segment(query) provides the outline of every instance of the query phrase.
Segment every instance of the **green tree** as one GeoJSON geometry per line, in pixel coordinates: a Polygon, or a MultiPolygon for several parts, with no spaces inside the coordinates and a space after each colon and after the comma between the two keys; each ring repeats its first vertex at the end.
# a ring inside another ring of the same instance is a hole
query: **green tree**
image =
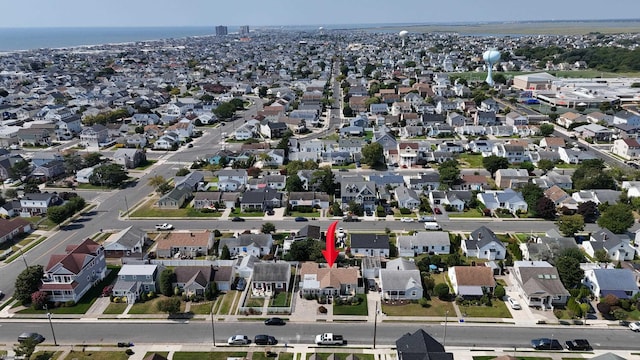
{"type": "Polygon", "coordinates": [[[150,177],[148,181],[148,185],[156,189],[156,191],[162,185],[166,183],[166,179],[162,176],[160,175],[156,175],[151,177],[150,177]]]}
{"type": "Polygon", "coordinates": [[[528,161],[523,161],[519,166],[520,169],[524,169],[528,171],[530,173],[534,171],[535,169],[535,167],[532,162],[528,161]]]}
{"type": "Polygon", "coordinates": [[[185,167],[178,169],[175,175],[180,177],[185,176],[189,174],[190,174],[190,170],[187,168],[185,167]]]}
{"type": "Polygon", "coordinates": [[[180,298],[176,297],[170,297],[170,298],[159,300],[157,304],[157,309],[160,311],[170,314],[175,314],[180,312],[181,302],[180,298]]]}
{"type": "Polygon", "coordinates": [[[455,160],[448,160],[441,163],[438,167],[438,171],[440,175],[440,182],[448,189],[460,182],[460,171],[458,167],[458,162],[455,160]]]}
{"type": "Polygon", "coordinates": [[[75,153],[71,154],[64,155],[63,160],[63,164],[65,171],[69,174],[75,174],[76,172],[84,167],[84,160],[79,154],[75,153]]]}
{"type": "Polygon", "coordinates": [[[9,172],[10,176],[14,179],[20,179],[25,176],[29,175],[31,171],[31,166],[29,162],[25,160],[20,160],[16,162],[15,162],[13,166],[10,167],[9,172]]]}
{"type": "Polygon", "coordinates": [[[68,211],[68,209],[64,206],[50,206],[47,210],[47,218],[51,221],[57,225],[62,223],[72,215],[68,211]]]}
{"type": "Polygon", "coordinates": [[[101,163],[102,161],[102,153],[93,152],[83,156],[84,164],[87,167],[92,167],[101,163]]]}
{"type": "Polygon", "coordinates": [[[213,110],[213,112],[218,118],[223,119],[228,119],[234,116],[236,110],[236,106],[233,104],[229,102],[222,102],[217,108],[213,110]]]}
{"type": "Polygon", "coordinates": [[[627,231],[634,223],[634,219],[632,211],[629,205],[621,203],[610,206],[603,212],[597,222],[599,226],[607,229],[616,234],[621,234],[627,231]]]}
{"type": "Polygon", "coordinates": [[[322,244],[316,240],[308,238],[308,239],[293,242],[291,246],[290,251],[285,255],[285,259],[291,261],[322,261],[324,258],[321,252],[322,248],[322,244]]]}
{"type": "Polygon", "coordinates": [[[14,298],[23,305],[29,302],[33,293],[39,290],[44,274],[43,267],[40,265],[33,265],[35,266],[30,266],[21,272],[16,279],[15,286],[14,298]]]}
{"type": "Polygon", "coordinates": [[[484,168],[489,171],[493,175],[498,169],[505,169],[509,167],[509,163],[507,158],[496,156],[498,155],[492,155],[483,158],[482,161],[484,168]]]}
{"type": "Polygon", "coordinates": [[[372,167],[383,162],[384,156],[384,150],[381,144],[377,142],[373,142],[364,146],[363,146],[361,151],[362,157],[362,162],[372,167]]]}
{"type": "Polygon", "coordinates": [[[615,181],[609,173],[605,171],[605,166],[603,160],[599,159],[590,159],[582,161],[582,162],[574,172],[572,176],[573,186],[575,190],[592,189],[615,189],[616,187],[615,181]]]}
{"type": "Polygon", "coordinates": [[[579,232],[584,230],[584,220],[582,216],[578,214],[574,215],[561,215],[556,223],[560,232],[565,236],[569,237],[575,235],[575,233],[579,232]]]}
{"type": "Polygon", "coordinates": [[[502,299],[505,297],[506,293],[505,288],[501,285],[496,285],[494,292],[494,296],[498,299],[502,299]]]}
{"type": "Polygon", "coordinates": [[[311,179],[310,189],[313,187],[311,184],[316,185],[319,190],[325,192],[330,195],[334,195],[336,188],[335,176],[334,174],[329,166],[325,166],[314,172],[311,179]]]}
{"type": "Polygon", "coordinates": [[[294,173],[295,174],[288,175],[286,181],[286,190],[290,192],[297,192],[304,191],[304,184],[303,182],[298,175],[294,173]]]}
{"type": "Polygon", "coordinates": [[[351,107],[350,106],[345,104],[343,108],[343,116],[346,117],[353,117],[354,115],[354,113],[351,107]]]}
{"type": "Polygon", "coordinates": [[[540,125],[540,134],[545,137],[547,137],[553,134],[554,130],[555,129],[553,124],[547,123],[540,125]]]}
{"type": "Polygon", "coordinates": [[[585,223],[591,223],[595,222],[598,216],[598,208],[596,203],[592,201],[588,201],[579,204],[576,213],[583,216],[585,223]]]}
{"type": "Polygon", "coordinates": [[[19,342],[13,349],[15,353],[17,356],[21,356],[25,359],[30,359],[34,352],[37,345],[37,343],[33,338],[29,338],[25,341],[19,342]]]}
{"type": "Polygon", "coordinates": [[[586,260],[584,253],[578,248],[568,248],[566,249],[561,251],[558,255],[558,257],[569,257],[573,258],[580,263],[585,262],[586,260]]]}
{"type": "Polygon", "coordinates": [[[567,289],[571,289],[579,287],[584,276],[584,271],[580,268],[580,264],[578,260],[573,257],[567,256],[561,256],[555,259],[555,266],[558,272],[560,279],[563,284],[567,289]]]}
{"type": "Polygon", "coordinates": [[[274,224],[270,222],[267,222],[262,224],[261,231],[263,234],[267,234],[274,233],[276,230],[276,228],[274,224]]]}
{"type": "Polygon", "coordinates": [[[439,283],[435,285],[434,289],[434,293],[439,299],[443,300],[447,300],[449,295],[449,286],[445,283],[439,283]]]}
{"type": "Polygon", "coordinates": [[[231,258],[230,250],[229,249],[227,245],[225,244],[222,248],[220,255],[220,259],[223,260],[230,260],[231,258]]]}
{"type": "Polygon", "coordinates": [[[4,191],[4,196],[8,199],[13,199],[17,198],[18,194],[17,190],[14,188],[9,188],[4,191]]]}
{"type": "Polygon", "coordinates": [[[607,262],[609,261],[609,257],[608,253],[606,249],[599,249],[594,252],[594,258],[599,262],[603,262],[601,263],[607,262]]]}
{"type": "Polygon", "coordinates": [[[162,294],[166,296],[173,296],[173,285],[176,281],[176,275],[172,269],[164,269],[161,273],[159,279],[159,289],[162,294]]]}
{"type": "Polygon", "coordinates": [[[534,216],[539,216],[537,212],[537,206],[540,199],[544,197],[544,191],[540,187],[533,183],[527,183],[521,189],[521,193],[523,198],[527,204],[529,212],[534,216]]]}
{"type": "Polygon", "coordinates": [[[542,159],[538,161],[537,166],[540,169],[546,172],[547,171],[552,170],[556,165],[554,161],[547,159],[542,159]]]}
{"type": "Polygon", "coordinates": [[[110,163],[94,168],[93,174],[89,178],[90,183],[95,186],[105,186],[111,188],[116,188],[121,186],[128,178],[127,172],[124,167],[118,164],[110,163]]]}

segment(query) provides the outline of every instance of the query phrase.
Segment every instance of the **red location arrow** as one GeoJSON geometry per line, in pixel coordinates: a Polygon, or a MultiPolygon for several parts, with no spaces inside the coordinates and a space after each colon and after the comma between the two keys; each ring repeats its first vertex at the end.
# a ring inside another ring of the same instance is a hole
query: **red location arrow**
{"type": "Polygon", "coordinates": [[[338,256],[338,252],[335,247],[335,231],[338,221],[336,221],[329,225],[326,235],[326,249],[321,251],[328,264],[329,268],[331,268],[338,256]]]}

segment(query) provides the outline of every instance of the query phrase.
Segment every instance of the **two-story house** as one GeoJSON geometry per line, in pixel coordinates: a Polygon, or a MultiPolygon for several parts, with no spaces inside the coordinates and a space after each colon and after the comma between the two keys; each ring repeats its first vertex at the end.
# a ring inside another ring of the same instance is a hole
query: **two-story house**
{"type": "Polygon", "coordinates": [[[20,204],[21,208],[20,212],[20,216],[25,217],[29,217],[41,215],[46,214],[49,206],[55,205],[59,202],[59,198],[56,193],[26,193],[20,200],[20,204]]]}
{"type": "Polygon", "coordinates": [[[158,265],[152,264],[124,264],[118,273],[118,278],[113,288],[112,293],[114,296],[125,297],[127,298],[127,303],[131,304],[138,300],[143,292],[158,292],[158,287],[157,282],[159,278],[159,273],[160,273],[158,265]]]}
{"type": "Polygon", "coordinates": [[[88,291],[96,284],[105,278],[106,274],[106,260],[102,246],[90,239],[86,239],[81,244],[68,245],[66,248],[66,254],[55,254],[51,256],[47,265],[44,270],[44,275],[40,289],[47,294],[48,301],[55,302],[65,302],[69,301],[78,302],[83,296],[88,291]]]}
{"type": "Polygon", "coordinates": [[[247,185],[248,179],[248,175],[246,169],[221,169],[213,174],[218,177],[218,187],[219,191],[235,191],[247,185]]]}
{"type": "Polygon", "coordinates": [[[498,260],[505,259],[506,255],[506,247],[497,237],[494,232],[485,226],[482,226],[475,230],[470,234],[468,239],[462,241],[461,247],[465,256],[472,257],[476,257],[489,260],[498,260]]]}

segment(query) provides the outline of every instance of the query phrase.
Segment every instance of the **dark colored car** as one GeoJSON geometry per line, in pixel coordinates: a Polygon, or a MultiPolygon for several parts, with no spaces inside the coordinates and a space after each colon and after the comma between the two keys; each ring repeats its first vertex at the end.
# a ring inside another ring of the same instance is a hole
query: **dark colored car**
{"type": "Polygon", "coordinates": [[[297,222],[305,222],[309,220],[305,217],[296,217],[295,220],[297,222]]]}
{"type": "Polygon", "coordinates": [[[239,278],[239,279],[236,285],[236,290],[243,291],[245,289],[246,285],[246,280],[243,278],[239,278]]]}
{"type": "Polygon", "coordinates": [[[20,334],[17,339],[18,343],[27,342],[25,341],[31,340],[36,344],[42,343],[45,339],[43,336],[38,333],[30,332],[26,332],[21,334],[20,334]]]}
{"type": "Polygon", "coordinates": [[[563,350],[563,348],[559,341],[557,339],[541,338],[539,339],[535,339],[531,340],[531,346],[536,350],[563,350]]]}
{"type": "Polygon", "coordinates": [[[277,344],[277,340],[272,336],[266,335],[256,335],[254,339],[254,343],[257,345],[273,345],[277,344]]]}
{"type": "Polygon", "coordinates": [[[235,222],[243,222],[246,220],[243,218],[239,217],[235,217],[230,221],[235,222]]]}
{"type": "Polygon", "coordinates": [[[267,215],[274,215],[274,213],[275,213],[273,209],[268,209],[266,212],[267,215]]]}
{"type": "Polygon", "coordinates": [[[438,208],[437,207],[433,208],[434,215],[435,214],[439,215],[442,214],[442,211],[438,208]]]}
{"type": "Polygon", "coordinates": [[[573,340],[570,340],[565,342],[567,350],[578,351],[589,351],[593,350],[589,342],[585,339],[577,339],[573,340]]]}
{"type": "Polygon", "coordinates": [[[284,325],[286,324],[284,320],[280,318],[276,317],[271,317],[273,318],[269,318],[264,321],[265,325],[284,325]]]}

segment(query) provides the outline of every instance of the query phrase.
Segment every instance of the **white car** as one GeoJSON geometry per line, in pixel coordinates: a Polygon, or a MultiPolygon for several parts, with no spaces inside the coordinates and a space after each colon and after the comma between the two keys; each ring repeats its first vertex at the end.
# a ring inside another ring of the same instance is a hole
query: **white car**
{"type": "Polygon", "coordinates": [[[633,322],[629,324],[629,329],[635,332],[640,332],[640,322],[633,322]]]}
{"type": "Polygon", "coordinates": [[[173,225],[172,225],[168,223],[162,223],[164,224],[159,224],[155,225],[155,229],[158,230],[169,230],[173,229],[173,225]]]}
{"type": "Polygon", "coordinates": [[[414,219],[406,217],[404,217],[400,219],[401,222],[410,223],[414,222],[414,219]]]}
{"type": "Polygon", "coordinates": [[[521,306],[517,300],[511,297],[508,297],[507,301],[510,306],[513,310],[520,310],[521,308],[521,306]]]}
{"type": "Polygon", "coordinates": [[[346,233],[345,233],[343,228],[338,228],[337,232],[337,236],[338,238],[342,238],[346,236],[346,233]]]}
{"type": "Polygon", "coordinates": [[[234,335],[229,338],[227,342],[230,345],[246,345],[250,343],[248,336],[244,335],[234,335]]]}

